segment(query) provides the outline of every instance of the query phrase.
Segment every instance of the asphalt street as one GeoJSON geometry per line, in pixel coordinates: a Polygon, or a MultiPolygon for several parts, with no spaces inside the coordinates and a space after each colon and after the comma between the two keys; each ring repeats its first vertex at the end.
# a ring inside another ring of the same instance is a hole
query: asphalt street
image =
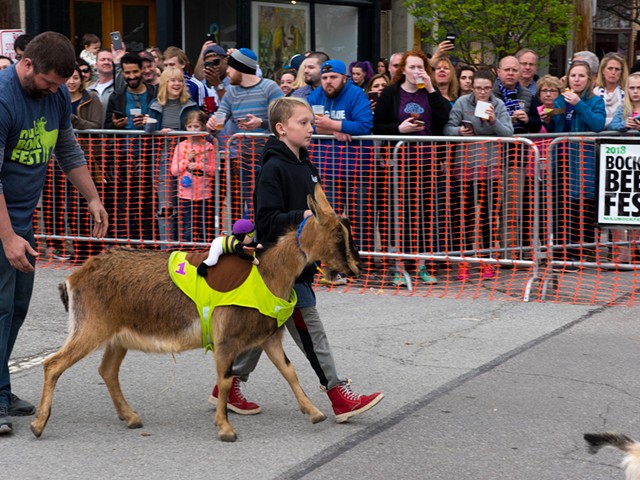
{"type": "MultiPolygon", "coordinates": [[[[38,479],[270,479],[329,479],[334,478],[472,480],[497,479],[543,480],[575,478],[599,480],[625,478],[619,467],[622,456],[617,450],[605,450],[594,456],[587,453],[581,434],[592,431],[619,431],[640,439],[640,384],[636,376],[640,338],[639,308],[409,297],[391,294],[365,294],[318,291],[319,306],[341,375],[351,378],[356,392],[384,391],[385,398],[377,407],[345,424],[334,424],[328,397],[317,387],[317,380],[303,355],[285,333],[285,347],[311,400],[330,418],[312,426],[300,412],[285,382],[265,356],[243,391],[262,406],[263,412],[253,417],[230,415],[240,439],[234,443],[219,442],[213,420],[214,411],[207,401],[214,379],[212,356],[199,350],[172,356],[129,352],[121,371],[121,384],[130,404],[140,413],[145,427],[130,431],[118,418],[97,369],[102,354],[98,351],[69,369],[58,382],[51,418],[40,440],[28,430],[32,417],[14,417],[14,434],[0,436],[1,478],[38,479]]],[[[70,271],[42,267],[37,272],[33,303],[11,360],[13,391],[23,398],[38,402],[42,385],[42,358],[59,348],[66,337],[66,315],[55,287],[70,271]]]]}

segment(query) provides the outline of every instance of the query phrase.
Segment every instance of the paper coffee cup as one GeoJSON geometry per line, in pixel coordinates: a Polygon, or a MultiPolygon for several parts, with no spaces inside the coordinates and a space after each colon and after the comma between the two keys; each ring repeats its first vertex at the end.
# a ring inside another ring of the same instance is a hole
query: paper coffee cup
{"type": "Polygon", "coordinates": [[[144,127],[144,131],[147,133],[152,133],[157,130],[157,125],[158,121],[155,119],[151,118],[147,118],[144,127]]]}
{"type": "Polygon", "coordinates": [[[138,108],[132,108],[134,109],[130,109],[130,115],[133,116],[140,115],[142,114],[142,110],[138,108]]]}
{"type": "Polygon", "coordinates": [[[491,107],[491,103],[486,102],[482,101],[477,101],[475,112],[475,116],[481,118],[485,119],[489,119],[489,115],[485,111],[490,107],[491,107]]]}

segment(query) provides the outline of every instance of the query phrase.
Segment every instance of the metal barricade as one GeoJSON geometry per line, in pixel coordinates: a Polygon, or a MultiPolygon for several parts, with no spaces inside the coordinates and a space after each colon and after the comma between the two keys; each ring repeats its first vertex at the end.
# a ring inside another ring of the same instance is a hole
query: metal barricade
{"type": "Polygon", "coordinates": [[[137,246],[166,249],[183,245],[206,246],[210,240],[221,233],[221,206],[219,165],[221,154],[214,139],[204,140],[204,133],[182,132],[150,135],[140,131],[85,130],[77,132],[78,140],[85,153],[90,171],[110,218],[110,227],[106,238],[100,240],[89,238],[94,224],[84,201],[65,178],[55,162],[51,160],[37,218],[37,237],[49,248],[62,252],[62,256],[72,254],[81,260],[102,250],[105,244],[137,246]]]}
{"type": "MultiPolygon", "coordinates": [[[[315,136],[309,148],[310,158],[318,168],[325,193],[338,213],[350,216],[354,238],[362,259],[364,274],[344,287],[362,292],[387,290],[414,295],[465,295],[532,301],[567,301],[575,303],[614,302],[621,290],[633,301],[638,268],[632,255],[616,257],[618,251],[637,251],[638,237],[633,230],[597,229],[592,219],[592,183],[574,181],[589,175],[595,136],[561,134],[512,137],[437,137],[371,136],[355,137],[349,142],[340,142],[330,136],[315,136]],[[573,267],[583,269],[577,274],[569,275],[573,267]]],[[[234,220],[253,217],[253,193],[260,166],[260,158],[267,134],[237,134],[226,140],[224,151],[212,141],[213,155],[205,164],[215,162],[206,199],[181,203],[184,186],[169,168],[179,144],[193,133],[173,131],[171,135],[99,130],[78,132],[78,138],[87,155],[91,172],[107,207],[112,226],[106,239],[90,238],[92,222],[84,205],[52,162],[38,213],[37,234],[42,246],[84,254],[98,253],[107,243],[164,249],[206,248],[214,237],[230,231],[234,220]]]]}

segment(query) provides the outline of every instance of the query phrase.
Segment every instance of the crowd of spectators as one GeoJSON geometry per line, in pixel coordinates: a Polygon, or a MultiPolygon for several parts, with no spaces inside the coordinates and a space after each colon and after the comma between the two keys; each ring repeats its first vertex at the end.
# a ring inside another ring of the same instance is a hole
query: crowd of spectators
{"type": "MultiPolygon", "coordinates": [[[[316,161],[330,199],[337,209],[352,216],[359,249],[367,251],[374,249],[375,218],[364,213],[377,187],[364,181],[383,164],[369,144],[350,145],[353,136],[372,134],[419,137],[442,136],[508,136],[532,133],[587,132],[640,130],[640,77],[631,73],[623,56],[611,52],[600,61],[593,52],[576,52],[564,77],[537,76],[539,54],[528,48],[500,59],[495,67],[465,65],[458,61],[452,41],[441,42],[431,57],[420,50],[399,52],[375,62],[355,60],[348,65],[321,52],[302,52],[294,56],[278,78],[264,79],[261,71],[270,71],[249,48],[227,49],[210,41],[204,43],[194,64],[179,47],[152,48],[139,52],[101,48],[99,37],[87,33],[82,39],[83,49],[78,59],[78,68],[67,84],[73,105],[72,123],[77,130],[91,129],[181,131],[205,125],[202,138],[176,148],[176,143],[158,155],[151,191],[140,185],[140,195],[155,195],[159,222],[161,240],[204,240],[187,227],[182,214],[176,219],[176,204],[212,197],[204,194],[203,181],[212,183],[215,174],[226,175],[224,161],[213,170],[199,166],[207,173],[195,183],[178,166],[191,165],[191,160],[176,158],[177,152],[186,151],[189,158],[208,150],[214,136],[221,146],[236,132],[269,133],[267,110],[270,102],[284,95],[303,98],[315,109],[315,133],[333,136],[333,141],[316,141],[316,161]],[[198,194],[188,193],[189,186],[196,183],[198,194]],[[199,111],[205,116],[188,116],[199,111]]],[[[455,228],[459,231],[455,242],[438,240],[432,225],[439,222],[436,204],[419,199],[434,199],[441,193],[440,175],[444,149],[432,141],[428,147],[417,144],[407,147],[403,196],[404,218],[390,220],[401,223],[400,246],[406,250],[432,251],[445,246],[462,251],[477,247],[484,250],[496,243],[491,234],[500,222],[503,198],[493,192],[501,190],[501,169],[523,167],[516,161],[502,158],[488,145],[448,151],[447,160],[457,187],[455,228]],[[478,211],[479,222],[468,215],[481,196],[487,197],[478,211]]],[[[564,165],[561,198],[570,206],[566,243],[577,244],[593,241],[595,228],[583,228],[593,223],[595,203],[594,150],[587,146],[557,161],[564,165]]],[[[237,143],[229,145],[231,178],[241,186],[232,199],[231,215],[234,219],[251,215],[251,188],[256,172],[237,143]]],[[[424,264],[415,266],[419,278],[428,283],[437,283],[436,272],[424,264]]],[[[528,211],[531,193],[524,184],[518,202],[528,211]]],[[[128,155],[140,147],[133,140],[125,144],[128,155]]],[[[569,249],[567,259],[577,260],[582,252],[569,249]]],[[[0,70],[12,62],[0,56],[0,70]]],[[[493,274],[489,265],[481,273],[489,279],[493,274]]],[[[457,278],[464,279],[469,275],[462,267],[457,278]]],[[[94,178],[99,184],[104,172],[95,172],[94,178]]],[[[532,231],[522,226],[528,238],[532,231]]],[[[116,212],[114,226],[119,229],[116,212]]]]}

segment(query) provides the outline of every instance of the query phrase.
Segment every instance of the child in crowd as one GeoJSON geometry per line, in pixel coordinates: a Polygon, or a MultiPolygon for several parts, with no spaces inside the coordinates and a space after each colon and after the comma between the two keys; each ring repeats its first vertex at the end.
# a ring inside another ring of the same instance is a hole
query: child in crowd
{"type": "MultiPolygon", "coordinates": [[[[275,137],[270,137],[261,156],[262,169],[256,183],[254,196],[256,217],[257,239],[266,248],[276,243],[277,239],[312,215],[307,205],[307,195],[312,194],[319,177],[318,171],[309,158],[307,150],[313,133],[314,116],[309,105],[303,100],[292,96],[273,100],[269,106],[269,124],[275,137]]],[[[381,401],[384,395],[378,392],[368,395],[359,395],[351,389],[350,381],[339,376],[327,337],[316,306],[316,299],[312,286],[316,266],[307,267],[296,281],[294,288],[298,300],[293,315],[285,324],[294,340],[310,362],[330,400],[338,423],[346,422],[350,417],[365,412],[381,401]]],[[[228,409],[239,414],[255,414],[261,411],[257,404],[247,401],[240,390],[240,380],[245,381],[256,366],[262,351],[259,347],[240,353],[232,367],[233,383],[228,400],[228,409]]],[[[217,403],[217,384],[209,401],[217,403]]]]}
{"type": "Polygon", "coordinates": [[[91,77],[91,81],[94,82],[97,80],[97,73],[96,66],[97,54],[101,47],[101,41],[99,37],[92,33],[84,34],[81,41],[84,49],[80,53],[79,57],[84,60],[89,64],[92,73],[91,77]]]}
{"type": "Polygon", "coordinates": [[[171,165],[171,174],[178,178],[179,219],[178,224],[178,238],[182,242],[202,241],[206,240],[204,229],[198,227],[207,223],[207,206],[212,196],[212,182],[214,178],[216,165],[215,160],[215,146],[205,139],[207,115],[198,109],[187,112],[185,123],[187,132],[203,132],[202,135],[191,135],[188,139],[181,142],[175,148],[171,165]],[[197,229],[194,236],[194,223],[197,229]]]}

